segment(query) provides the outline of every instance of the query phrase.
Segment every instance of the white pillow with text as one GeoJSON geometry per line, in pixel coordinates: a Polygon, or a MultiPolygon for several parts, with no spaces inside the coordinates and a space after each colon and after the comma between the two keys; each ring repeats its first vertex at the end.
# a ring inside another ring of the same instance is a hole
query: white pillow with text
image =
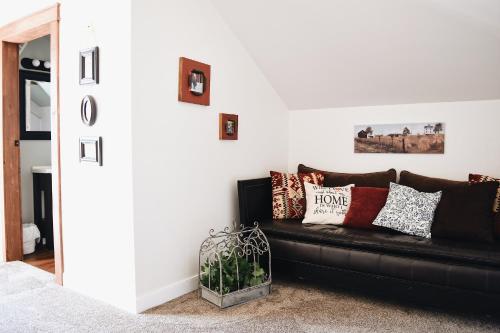
{"type": "Polygon", "coordinates": [[[351,188],[355,186],[352,184],[342,187],[324,187],[304,182],[306,195],[306,210],[305,217],[302,223],[327,224],[342,225],[348,211],[351,201],[351,188]]]}

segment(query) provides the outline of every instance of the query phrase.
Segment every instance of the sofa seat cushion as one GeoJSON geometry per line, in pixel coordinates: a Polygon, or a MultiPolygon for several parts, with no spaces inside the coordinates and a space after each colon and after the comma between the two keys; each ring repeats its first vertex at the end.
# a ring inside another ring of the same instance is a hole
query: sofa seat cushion
{"type": "Polygon", "coordinates": [[[327,225],[310,225],[302,224],[300,220],[267,220],[259,222],[259,226],[269,238],[288,239],[301,242],[321,244],[379,252],[421,258],[429,258],[433,260],[450,261],[460,264],[484,265],[496,267],[500,267],[500,242],[490,243],[480,243],[441,239],[429,239],[403,234],[388,230],[370,230],[347,228],[341,226],[327,225]]]}
{"type": "Polygon", "coordinates": [[[284,274],[288,274],[293,270],[294,264],[298,263],[307,270],[308,265],[314,265],[309,266],[313,275],[317,274],[313,267],[317,265],[335,269],[352,271],[386,277],[406,280],[425,284],[429,283],[453,288],[466,289],[493,294],[500,295],[500,268],[488,266],[466,265],[449,261],[435,260],[431,258],[409,257],[383,252],[378,252],[296,241],[277,238],[269,238],[274,266],[278,262],[285,263],[287,268],[284,274]]]}

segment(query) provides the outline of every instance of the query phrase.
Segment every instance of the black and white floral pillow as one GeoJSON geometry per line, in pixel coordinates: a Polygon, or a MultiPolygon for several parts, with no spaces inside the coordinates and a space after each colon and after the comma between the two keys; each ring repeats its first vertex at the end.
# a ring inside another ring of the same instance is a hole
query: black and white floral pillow
{"type": "Polygon", "coordinates": [[[373,225],[381,226],[396,230],[407,234],[419,236],[427,238],[431,238],[431,228],[436,208],[440,200],[442,192],[430,193],[420,192],[412,188],[390,182],[390,189],[386,203],[373,223],[373,225]]]}

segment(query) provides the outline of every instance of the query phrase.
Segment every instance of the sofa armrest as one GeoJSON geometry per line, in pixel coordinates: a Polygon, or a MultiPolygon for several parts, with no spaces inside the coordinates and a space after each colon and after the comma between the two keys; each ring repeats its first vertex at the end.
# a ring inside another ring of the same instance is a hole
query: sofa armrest
{"type": "Polygon", "coordinates": [[[247,226],[253,226],[255,221],[267,220],[272,218],[272,194],[271,177],[256,179],[248,180],[242,180],[238,181],[238,193],[240,216],[240,224],[247,226]]]}

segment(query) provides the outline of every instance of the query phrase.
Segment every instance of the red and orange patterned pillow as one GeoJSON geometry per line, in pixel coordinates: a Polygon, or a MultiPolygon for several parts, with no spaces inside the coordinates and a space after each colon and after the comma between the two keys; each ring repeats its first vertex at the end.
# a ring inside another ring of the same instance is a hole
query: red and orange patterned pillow
{"type": "Polygon", "coordinates": [[[303,218],[306,210],[306,204],[304,182],[306,182],[322,186],[324,181],[324,177],[320,172],[291,174],[272,171],[271,172],[273,203],[273,219],[288,219],[286,218],[298,219],[303,218]]]}
{"type": "MultiPolygon", "coordinates": [[[[475,174],[469,174],[469,181],[470,183],[491,182],[500,182],[500,179],[493,178],[493,177],[475,174]]],[[[494,203],[493,210],[496,214],[500,212],[500,187],[499,185],[494,203]]]]}

